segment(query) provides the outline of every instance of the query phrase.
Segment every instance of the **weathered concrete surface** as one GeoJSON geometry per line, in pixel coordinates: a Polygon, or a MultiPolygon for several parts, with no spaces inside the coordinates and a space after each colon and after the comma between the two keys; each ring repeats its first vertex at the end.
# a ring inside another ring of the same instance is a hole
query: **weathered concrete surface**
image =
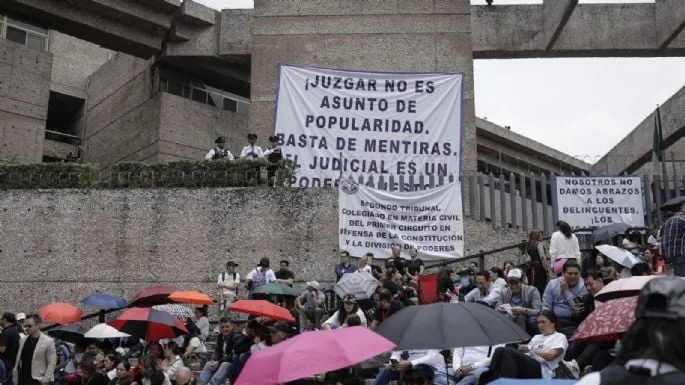
{"type": "Polygon", "coordinates": [[[208,105],[198,103],[191,100],[166,93],[161,93],[161,100],[159,146],[159,161],[168,161],[184,159],[202,159],[207,152],[214,144],[214,140],[219,136],[225,136],[229,150],[235,155],[239,155],[248,132],[247,123],[247,115],[239,114],[208,105]]]}
{"type": "Polygon", "coordinates": [[[50,90],[66,95],[73,96],[78,98],[85,99],[85,94],[88,77],[111,58],[112,52],[99,46],[56,31],[51,31],[49,42],[49,50],[53,55],[53,63],[50,90]]]}
{"type": "Polygon", "coordinates": [[[8,160],[25,163],[40,162],[42,159],[46,120],[53,59],[53,55],[47,52],[33,50],[14,42],[2,39],[0,43],[0,160],[8,160]]]}
{"type": "MultiPolygon", "coordinates": [[[[98,291],[129,297],[141,288],[158,283],[169,283],[183,289],[200,289],[214,295],[216,278],[229,258],[240,263],[238,271],[244,276],[261,257],[269,257],[274,265],[282,258],[288,258],[297,280],[316,280],[329,284],[334,278],[333,267],[337,259],[337,190],[235,189],[202,189],[130,190],[111,190],[0,191],[0,221],[3,225],[3,235],[0,245],[0,257],[4,261],[0,270],[0,307],[5,311],[31,312],[53,300],[67,301],[75,304],[88,294],[98,291]]],[[[519,242],[526,237],[520,232],[497,229],[488,224],[467,219],[465,226],[466,254],[519,242]]],[[[488,265],[502,265],[504,259],[517,260],[518,254],[514,251],[488,259],[488,265]]]]}
{"type": "Polygon", "coordinates": [[[361,2],[352,0],[281,2],[256,0],[252,23],[252,74],[250,128],[262,137],[268,136],[273,130],[274,104],[279,63],[323,66],[327,67],[387,71],[465,72],[465,92],[463,146],[463,169],[476,169],[475,141],[475,115],[473,97],[473,65],[469,17],[470,9],[468,0],[450,1],[385,1],[377,0],[361,2]]]}
{"type": "MultiPolygon", "coordinates": [[[[669,46],[685,28],[685,4],[680,0],[657,0],[655,5],[656,9],[657,31],[657,44],[661,49],[669,46]]],[[[673,46],[678,46],[678,41],[673,46]]]]}
{"type": "MultiPolygon", "coordinates": [[[[591,171],[597,173],[619,174],[624,172],[631,173],[639,170],[644,171],[651,170],[648,165],[651,161],[652,157],[651,153],[653,145],[654,112],[647,117],[631,132],[615,146],[602,158],[592,166],[591,171]]],[[[670,147],[685,136],[685,88],[682,88],[660,107],[660,112],[666,153],[676,151],[676,158],[682,160],[685,156],[685,152],[680,152],[677,147],[670,147]]],[[[672,166],[669,165],[669,173],[672,166]]]]}

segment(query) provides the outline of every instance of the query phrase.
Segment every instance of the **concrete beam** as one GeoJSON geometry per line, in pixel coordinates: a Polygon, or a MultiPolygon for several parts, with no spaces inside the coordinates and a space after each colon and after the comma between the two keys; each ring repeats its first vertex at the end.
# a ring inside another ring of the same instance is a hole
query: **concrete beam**
{"type": "Polygon", "coordinates": [[[178,20],[188,24],[202,26],[211,26],[216,24],[218,12],[211,8],[191,0],[186,0],[182,3],[180,16],[178,16],[178,20]]]}
{"type": "Polygon", "coordinates": [[[146,6],[138,0],[89,0],[102,11],[105,16],[114,17],[118,16],[130,20],[135,20],[135,26],[140,26],[140,29],[147,29],[146,24],[162,30],[168,30],[171,25],[171,16],[146,6]]]}
{"type": "Polygon", "coordinates": [[[247,55],[251,55],[252,37],[252,18],[253,10],[249,9],[231,9],[221,11],[219,50],[219,55],[232,55],[236,54],[247,55]]]}
{"type": "Polygon", "coordinates": [[[546,50],[551,50],[554,46],[578,3],[578,0],[545,0],[543,3],[543,19],[546,43],[546,50]]]}
{"type": "Polygon", "coordinates": [[[180,0],[138,0],[141,4],[168,14],[174,13],[177,9],[181,7],[182,1],[180,0]]]}
{"type": "Polygon", "coordinates": [[[56,30],[105,47],[109,49],[122,52],[143,58],[148,58],[158,53],[161,49],[162,37],[153,35],[137,29],[121,21],[92,12],[85,13],[68,2],[63,0],[5,0],[2,4],[7,11],[31,16],[31,18],[44,23],[56,30]]]}
{"type": "Polygon", "coordinates": [[[670,45],[673,41],[685,28],[685,5],[682,0],[657,0],[655,4],[657,36],[657,44],[659,48],[664,49],[670,45]]]}

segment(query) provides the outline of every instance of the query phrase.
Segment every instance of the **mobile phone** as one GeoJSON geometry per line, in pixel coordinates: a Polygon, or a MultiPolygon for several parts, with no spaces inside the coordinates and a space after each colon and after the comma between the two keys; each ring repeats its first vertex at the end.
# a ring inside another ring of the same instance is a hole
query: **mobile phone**
{"type": "Polygon", "coordinates": [[[577,297],[572,300],[577,304],[578,304],[582,303],[582,299],[581,298],[577,298],[577,297]]]}

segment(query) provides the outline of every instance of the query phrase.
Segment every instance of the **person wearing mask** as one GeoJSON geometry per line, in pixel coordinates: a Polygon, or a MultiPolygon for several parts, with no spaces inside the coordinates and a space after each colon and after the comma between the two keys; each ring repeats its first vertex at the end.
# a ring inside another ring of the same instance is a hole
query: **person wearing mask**
{"type": "Polygon", "coordinates": [[[530,258],[531,264],[531,268],[529,272],[528,283],[536,288],[541,296],[544,292],[545,288],[549,278],[548,271],[551,271],[548,261],[548,257],[542,240],[544,234],[538,230],[530,230],[528,241],[526,245],[526,253],[530,258]]]}
{"type": "Polygon", "coordinates": [[[582,305],[582,299],[587,293],[584,283],[580,276],[580,264],[574,259],[569,259],[564,264],[562,277],[551,280],[548,284],[542,298],[542,310],[550,310],[555,314],[556,318],[555,322],[557,329],[570,336],[575,330],[579,323],[578,321],[574,319],[574,315],[582,305]]]}
{"type": "Polygon", "coordinates": [[[248,143],[242,150],[240,156],[241,159],[246,159],[253,160],[264,157],[264,153],[261,147],[255,144],[258,138],[257,134],[253,133],[249,133],[247,137],[248,143]]]}
{"type": "Polygon", "coordinates": [[[233,161],[234,157],[232,154],[225,146],[226,141],[224,136],[219,136],[215,141],[216,147],[212,149],[205,155],[204,160],[226,160],[233,161]]]}
{"type": "Polygon", "coordinates": [[[231,303],[236,300],[239,286],[240,286],[240,274],[236,272],[236,267],[239,265],[233,261],[228,261],[226,264],[226,271],[220,274],[217,281],[217,288],[219,289],[221,300],[221,305],[220,309],[223,313],[231,303]]]}
{"type": "Polygon", "coordinates": [[[259,264],[253,270],[248,273],[247,278],[246,287],[250,292],[250,299],[257,299],[252,292],[256,288],[267,284],[272,283],[277,281],[275,274],[269,267],[270,261],[268,257],[264,257],[260,259],[259,264]]]}
{"type": "Polygon", "coordinates": [[[344,274],[348,273],[352,273],[357,271],[357,267],[350,263],[350,255],[348,251],[344,250],[340,252],[340,263],[335,266],[336,282],[340,280],[344,274]]]}
{"type": "Polygon", "coordinates": [[[404,308],[403,304],[399,301],[393,299],[392,293],[386,289],[380,289],[378,295],[379,297],[378,306],[374,314],[374,318],[369,329],[374,330],[383,322],[388,318],[399,311],[404,308]]]}
{"type": "Polygon", "coordinates": [[[28,335],[21,339],[16,362],[13,372],[13,383],[19,385],[45,385],[52,382],[54,378],[54,373],[57,359],[56,346],[54,340],[41,332],[41,318],[37,315],[31,315],[26,317],[24,324],[25,329],[28,335]]]}
{"type": "Polygon", "coordinates": [[[521,379],[532,378],[552,379],[556,369],[563,358],[568,346],[567,338],[556,330],[556,316],[551,310],[543,310],[537,319],[540,334],[536,335],[526,344],[519,345],[517,349],[511,348],[499,348],[495,350],[490,365],[490,370],[481,376],[480,384],[487,384],[499,378],[517,378],[521,379]]]}
{"type": "Polygon", "coordinates": [[[685,280],[675,277],[660,277],[650,281],[643,287],[638,296],[634,322],[623,336],[617,356],[618,365],[610,366],[599,372],[590,373],[582,378],[576,385],[640,385],[644,384],[675,385],[685,384],[685,348],[683,344],[685,337],[685,280]]]}
{"type": "Polygon", "coordinates": [[[495,286],[490,280],[490,272],[486,271],[476,273],[476,289],[471,290],[464,298],[464,302],[480,302],[488,305],[489,307],[494,308],[501,298],[501,286],[495,286]]]}
{"type": "Polygon", "coordinates": [[[440,385],[447,385],[447,376],[446,372],[445,359],[439,350],[417,350],[397,351],[393,352],[391,356],[391,363],[382,369],[374,380],[372,385],[385,385],[389,384],[391,380],[397,380],[401,377],[410,373],[410,369],[422,365],[426,365],[432,368],[434,372],[434,383],[440,385]]]}
{"type": "Polygon", "coordinates": [[[564,221],[558,221],[556,226],[558,230],[551,235],[549,254],[551,259],[551,266],[555,275],[561,272],[564,262],[569,259],[575,259],[576,261],[580,261],[581,256],[579,244],[577,237],[572,233],[570,225],[564,221]]]}
{"type": "Polygon", "coordinates": [[[536,326],[536,318],[541,309],[541,296],[535,287],[526,285],[522,283],[523,273],[520,269],[511,269],[507,278],[508,286],[503,288],[499,302],[496,309],[504,313],[508,313],[519,326],[532,335],[539,333],[536,326]]]}
{"type": "MultiPolygon", "coordinates": [[[[0,327],[2,327],[2,336],[4,340],[5,348],[0,354],[0,358],[4,364],[7,372],[10,373],[6,376],[7,380],[11,381],[11,372],[15,365],[20,344],[20,332],[15,315],[12,313],[4,313],[0,319],[0,327]]],[[[12,385],[10,381],[7,385],[12,385]]]]}

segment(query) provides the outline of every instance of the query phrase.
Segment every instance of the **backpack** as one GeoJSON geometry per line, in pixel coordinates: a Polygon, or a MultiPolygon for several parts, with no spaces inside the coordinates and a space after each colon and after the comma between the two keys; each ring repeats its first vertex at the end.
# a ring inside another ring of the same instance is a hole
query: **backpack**
{"type": "Polygon", "coordinates": [[[685,373],[678,371],[654,376],[644,375],[637,373],[633,370],[630,370],[624,366],[611,366],[600,372],[600,385],[611,385],[615,384],[626,385],[680,385],[685,384],[685,373]]]}
{"type": "MultiPolygon", "coordinates": [[[[226,272],[222,272],[221,277],[222,277],[222,281],[225,281],[225,278],[226,272]]],[[[237,272],[233,272],[232,275],[234,277],[232,277],[234,281],[235,281],[237,272]]]]}

